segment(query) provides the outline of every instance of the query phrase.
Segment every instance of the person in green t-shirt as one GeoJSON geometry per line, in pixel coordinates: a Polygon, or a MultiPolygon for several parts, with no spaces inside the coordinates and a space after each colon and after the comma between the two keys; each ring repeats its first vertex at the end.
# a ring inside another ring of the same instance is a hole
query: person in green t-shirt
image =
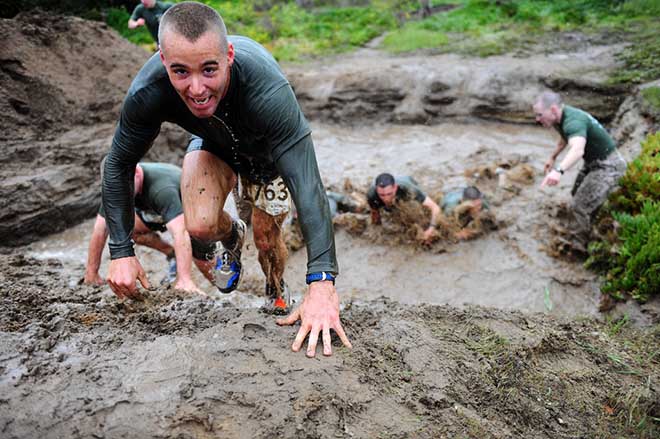
{"type": "Polygon", "coordinates": [[[565,171],[575,165],[581,158],[585,161],[577,177],[571,193],[573,197],[571,206],[576,222],[575,236],[579,244],[586,248],[591,227],[591,221],[597,211],[617,185],[626,168],[626,163],[617,150],[614,140],[594,117],[585,111],[564,104],[558,94],[549,91],[541,94],[533,105],[536,121],[545,127],[557,130],[560,136],[559,143],[544,166],[545,177],[540,187],[557,185],[565,171]],[[568,146],[568,151],[560,163],[556,164],[557,157],[568,146]]]}
{"type": "Polygon", "coordinates": [[[428,228],[423,232],[422,241],[426,243],[430,243],[435,235],[434,233],[440,219],[441,211],[439,206],[419,188],[416,181],[411,176],[401,176],[395,177],[388,173],[381,173],[375,180],[367,192],[367,200],[371,210],[371,219],[373,224],[381,224],[380,211],[381,208],[387,211],[391,211],[395,206],[396,202],[401,201],[410,201],[415,200],[431,211],[431,216],[428,228]]]}
{"type": "MultiPolygon", "coordinates": [[[[174,283],[175,288],[186,291],[205,295],[195,284],[191,275],[191,267],[192,255],[190,238],[185,228],[180,189],[181,170],[178,166],[162,163],[141,163],[136,166],[134,178],[135,210],[135,226],[132,239],[138,244],[152,248],[164,254],[170,263],[168,279],[174,283]],[[168,230],[173,238],[173,246],[163,240],[158,233],[168,230]]],[[[100,285],[106,283],[99,274],[102,253],[108,234],[105,211],[102,204],[98,212],[90,241],[85,274],[83,280],[85,284],[100,285]]],[[[102,172],[105,158],[101,166],[102,172]]]]}
{"type": "Polygon", "coordinates": [[[145,24],[157,45],[158,43],[158,33],[159,23],[162,16],[173,4],[166,2],[162,2],[154,0],[141,0],[141,4],[136,6],[128,22],[128,29],[134,29],[145,24]]]}

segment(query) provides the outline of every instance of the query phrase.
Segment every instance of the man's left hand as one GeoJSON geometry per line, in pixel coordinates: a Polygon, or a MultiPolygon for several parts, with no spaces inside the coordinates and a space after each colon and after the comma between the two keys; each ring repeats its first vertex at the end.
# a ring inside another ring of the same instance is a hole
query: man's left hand
{"type": "Polygon", "coordinates": [[[557,171],[556,170],[552,170],[549,174],[546,175],[540,187],[542,188],[547,185],[548,186],[554,186],[558,184],[561,178],[561,174],[557,171]]]}
{"type": "Polygon", "coordinates": [[[333,283],[329,281],[318,281],[310,284],[308,291],[303,300],[301,305],[287,317],[276,321],[277,325],[293,325],[296,321],[301,320],[301,326],[292,345],[292,351],[298,352],[309,333],[309,341],[306,355],[311,358],[315,356],[319,333],[322,332],[323,348],[323,354],[327,356],[332,355],[330,329],[334,329],[344,345],[350,349],[352,346],[343,329],[339,317],[339,299],[333,283]]]}

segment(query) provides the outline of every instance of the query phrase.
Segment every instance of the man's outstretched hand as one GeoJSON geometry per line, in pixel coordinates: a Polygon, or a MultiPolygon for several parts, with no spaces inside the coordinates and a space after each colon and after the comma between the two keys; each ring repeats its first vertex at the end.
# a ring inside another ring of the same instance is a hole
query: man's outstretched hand
{"type": "Polygon", "coordinates": [[[151,289],[145,272],[137,258],[133,256],[112,260],[109,267],[107,280],[110,287],[115,294],[120,298],[128,298],[141,299],[135,280],[139,280],[142,286],[146,289],[151,289]]]}
{"type": "Polygon", "coordinates": [[[322,332],[323,354],[327,356],[332,355],[330,329],[334,329],[344,345],[350,349],[352,346],[343,329],[339,317],[339,299],[332,281],[318,281],[310,284],[308,291],[303,300],[301,305],[297,308],[288,317],[275,321],[279,325],[292,325],[301,319],[301,326],[292,345],[292,351],[298,352],[309,333],[309,341],[306,354],[310,358],[315,356],[316,348],[320,332],[322,332]]]}

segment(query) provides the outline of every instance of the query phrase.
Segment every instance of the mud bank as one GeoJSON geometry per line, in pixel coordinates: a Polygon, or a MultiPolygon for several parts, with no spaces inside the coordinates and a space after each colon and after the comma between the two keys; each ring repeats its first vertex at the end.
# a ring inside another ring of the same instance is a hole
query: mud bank
{"type": "MultiPolygon", "coordinates": [[[[0,153],[0,235],[3,239],[2,245],[18,245],[33,241],[44,234],[56,232],[95,214],[100,202],[99,170],[98,163],[110,146],[121,103],[132,79],[149,55],[144,50],[129,43],[104,24],[71,17],[32,14],[19,16],[14,19],[0,19],[0,33],[4,39],[0,49],[0,141],[2,145],[0,153]]],[[[187,140],[185,133],[176,127],[166,126],[149,156],[154,160],[168,160],[176,163],[182,157],[187,140]]]]}
{"type": "Polygon", "coordinates": [[[309,359],[288,350],[297,328],[278,328],[272,318],[255,310],[219,307],[212,302],[181,297],[166,288],[151,292],[143,303],[119,303],[106,288],[64,288],[58,261],[39,261],[19,256],[0,256],[0,298],[3,310],[0,316],[0,431],[5,438],[229,437],[234,438],[307,437],[313,438],[484,437],[510,438],[527,437],[639,437],[633,426],[642,412],[657,417],[660,409],[656,383],[660,376],[658,360],[642,363],[660,343],[658,332],[624,327],[614,334],[611,327],[588,320],[574,322],[474,307],[463,310],[440,306],[409,307],[382,300],[363,305],[346,304],[342,321],[355,346],[353,350],[343,349],[335,339],[333,356],[309,359]]]}
{"type": "Polygon", "coordinates": [[[288,68],[287,72],[307,117],[345,124],[360,124],[366,122],[432,124],[451,118],[475,117],[515,123],[534,123],[530,108],[531,103],[542,90],[551,89],[561,93],[575,105],[588,111],[606,124],[613,119],[620,105],[631,90],[626,87],[606,85],[608,74],[618,65],[614,55],[622,49],[622,45],[585,47],[573,52],[544,53],[523,58],[507,55],[484,58],[474,58],[451,54],[431,56],[389,56],[381,52],[366,49],[358,53],[288,68]]]}

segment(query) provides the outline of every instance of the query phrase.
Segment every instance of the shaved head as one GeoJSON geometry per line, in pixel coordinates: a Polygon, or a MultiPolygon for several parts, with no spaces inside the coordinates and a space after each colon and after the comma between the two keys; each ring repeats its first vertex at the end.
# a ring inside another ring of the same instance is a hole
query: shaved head
{"type": "Polygon", "coordinates": [[[220,46],[223,54],[227,52],[228,45],[227,38],[227,31],[223,20],[219,14],[212,8],[203,4],[194,2],[182,2],[168,9],[161,19],[159,26],[159,34],[158,34],[160,45],[163,46],[169,32],[174,32],[184,37],[192,43],[196,42],[199,38],[207,32],[212,31],[217,33],[220,40],[220,46]]]}

